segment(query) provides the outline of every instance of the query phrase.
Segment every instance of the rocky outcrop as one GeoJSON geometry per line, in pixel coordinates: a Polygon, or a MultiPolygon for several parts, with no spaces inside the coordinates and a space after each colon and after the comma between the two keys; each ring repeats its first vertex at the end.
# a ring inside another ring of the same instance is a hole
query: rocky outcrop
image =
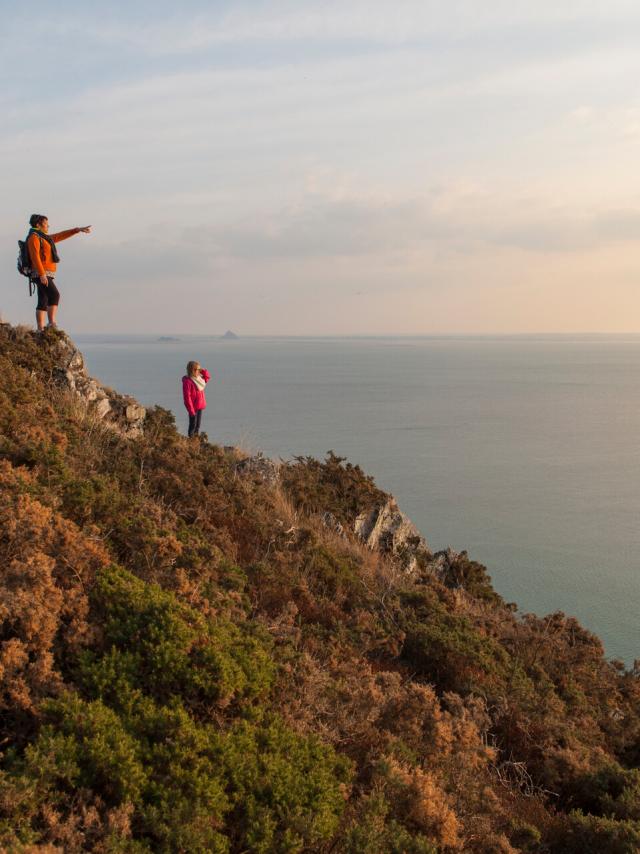
{"type": "Polygon", "coordinates": [[[323,525],[337,534],[341,537],[346,537],[346,532],[342,523],[337,519],[333,513],[326,511],[322,516],[323,525]]]}
{"type": "MultiPolygon", "coordinates": [[[[329,510],[322,515],[322,521],[325,526],[342,537],[347,537],[350,533],[354,534],[371,549],[390,556],[397,560],[407,572],[412,573],[421,565],[425,568],[434,560],[426,540],[413,523],[400,509],[392,496],[388,496],[385,502],[357,516],[351,533],[329,510]]],[[[258,480],[271,486],[275,486],[279,483],[283,462],[266,457],[260,452],[255,455],[244,457],[237,462],[236,471],[238,475],[258,480]]],[[[230,447],[224,450],[230,452],[238,450],[230,447]]]]}
{"type": "Polygon", "coordinates": [[[414,572],[421,562],[426,563],[432,558],[426,540],[412,522],[398,507],[394,498],[390,496],[385,503],[359,515],[355,520],[354,532],[369,548],[394,557],[400,561],[407,572],[414,572]]]}
{"type": "Polygon", "coordinates": [[[453,571],[461,557],[466,557],[466,552],[457,552],[450,548],[436,552],[433,556],[429,563],[429,568],[439,579],[451,578],[453,571]]]}
{"type": "Polygon", "coordinates": [[[263,455],[261,451],[258,453],[240,460],[236,465],[236,472],[240,475],[253,478],[274,486],[278,483],[280,476],[281,461],[274,460],[263,455]]]}
{"type": "Polygon", "coordinates": [[[73,393],[103,424],[129,438],[136,438],[142,435],[147,410],[131,397],[119,394],[104,386],[98,381],[87,374],[82,354],[64,332],[56,332],[59,356],[53,369],[53,377],[57,384],[73,393]]]}

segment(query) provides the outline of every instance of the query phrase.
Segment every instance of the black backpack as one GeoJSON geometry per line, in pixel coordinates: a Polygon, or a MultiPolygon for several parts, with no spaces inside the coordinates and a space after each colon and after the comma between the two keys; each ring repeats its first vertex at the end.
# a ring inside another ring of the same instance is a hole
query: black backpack
{"type": "Polygon", "coordinates": [[[40,238],[47,241],[51,247],[52,251],[52,260],[56,263],[60,261],[54,241],[49,237],[43,233],[34,229],[31,229],[25,240],[18,240],[19,251],[17,261],[17,270],[19,274],[29,279],[29,294],[32,295],[34,291],[34,277],[27,242],[30,235],[34,233],[40,238]]]}

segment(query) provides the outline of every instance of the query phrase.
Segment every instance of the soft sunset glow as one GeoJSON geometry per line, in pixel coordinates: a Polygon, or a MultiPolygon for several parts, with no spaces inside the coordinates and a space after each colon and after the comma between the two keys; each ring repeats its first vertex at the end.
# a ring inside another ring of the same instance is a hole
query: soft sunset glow
{"type": "MultiPolygon", "coordinates": [[[[91,221],[93,236],[61,247],[65,326],[76,331],[151,331],[310,334],[385,333],[639,331],[640,105],[638,98],[640,9],[626,0],[556,4],[513,2],[326,2],[184,3],[112,3],[103,8],[63,1],[57,4],[4,5],[1,44],[3,130],[2,264],[11,272],[15,245],[33,211],[48,213],[53,231],[91,221]]],[[[18,281],[5,285],[0,307],[8,318],[30,322],[32,309],[18,281]]]]}

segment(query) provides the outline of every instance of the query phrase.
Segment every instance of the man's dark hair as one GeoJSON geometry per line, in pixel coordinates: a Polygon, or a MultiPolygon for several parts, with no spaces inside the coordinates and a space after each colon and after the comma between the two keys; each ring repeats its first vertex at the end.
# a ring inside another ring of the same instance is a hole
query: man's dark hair
{"type": "Polygon", "coordinates": [[[29,223],[32,228],[36,228],[40,226],[44,220],[48,220],[48,217],[46,215],[38,214],[32,214],[29,220],[29,223]]]}

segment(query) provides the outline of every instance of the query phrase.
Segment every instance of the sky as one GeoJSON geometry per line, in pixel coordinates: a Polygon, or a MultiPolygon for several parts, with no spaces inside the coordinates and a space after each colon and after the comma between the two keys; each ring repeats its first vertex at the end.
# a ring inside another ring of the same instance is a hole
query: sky
{"type": "Polygon", "coordinates": [[[0,0],[0,161],[2,173],[0,212],[1,314],[12,322],[32,323],[34,303],[14,268],[18,244],[32,212],[48,214],[52,231],[92,224],[93,234],[77,236],[59,246],[60,325],[73,332],[223,333],[304,335],[577,332],[640,332],[640,6],[636,1],[478,0],[281,0],[218,2],[69,2],[21,4],[0,0]]]}

